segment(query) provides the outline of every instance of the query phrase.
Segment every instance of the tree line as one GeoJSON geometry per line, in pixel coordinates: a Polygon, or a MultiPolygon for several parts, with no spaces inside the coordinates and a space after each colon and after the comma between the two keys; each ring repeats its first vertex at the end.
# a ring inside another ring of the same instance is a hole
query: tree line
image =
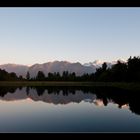
{"type": "Polygon", "coordinates": [[[107,67],[107,63],[105,61],[100,68],[97,68],[95,73],[90,74],[86,73],[80,76],[77,76],[75,72],[69,73],[71,72],[65,71],[61,74],[58,72],[50,73],[49,72],[47,77],[42,71],[38,71],[37,76],[33,78],[32,79],[29,72],[27,72],[26,77],[27,78],[24,78],[21,76],[18,77],[14,72],[10,73],[9,73],[4,70],[1,70],[0,68],[0,81],[20,81],[24,80],[31,81],[88,81],[112,82],[140,82],[140,57],[138,56],[139,57],[134,56],[133,58],[131,57],[126,61],[128,62],[122,62],[118,60],[116,64],[112,65],[111,69],[107,67]]]}
{"type": "Polygon", "coordinates": [[[4,70],[1,70],[0,68],[0,81],[13,81],[20,80],[21,76],[19,77],[15,74],[17,73],[11,72],[13,73],[9,73],[4,70]]]}

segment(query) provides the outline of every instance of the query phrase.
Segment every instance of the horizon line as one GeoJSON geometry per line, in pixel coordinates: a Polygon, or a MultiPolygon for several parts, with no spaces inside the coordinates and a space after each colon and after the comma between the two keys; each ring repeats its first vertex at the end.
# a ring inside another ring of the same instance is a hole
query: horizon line
{"type": "Polygon", "coordinates": [[[120,59],[109,61],[104,61],[97,59],[95,59],[95,60],[83,63],[81,62],[76,61],[78,62],[75,61],[75,62],[64,60],[60,60],[48,61],[40,63],[39,62],[37,63],[28,64],[16,63],[10,62],[4,63],[0,63],[0,65],[9,65],[7,64],[12,65],[17,65],[28,66],[29,67],[33,65],[39,64],[39,65],[47,63],[61,62],[74,63],[81,63],[79,64],[84,65],[88,63],[94,63],[95,62],[96,63],[97,61],[97,64],[101,64],[105,62],[110,63],[116,62],[120,60],[121,61],[122,61],[126,62],[127,60],[120,59]]]}

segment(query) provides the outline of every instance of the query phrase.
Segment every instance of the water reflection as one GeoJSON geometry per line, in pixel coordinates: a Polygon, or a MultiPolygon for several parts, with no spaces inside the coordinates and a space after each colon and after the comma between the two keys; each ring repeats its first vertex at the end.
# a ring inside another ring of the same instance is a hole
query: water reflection
{"type": "Polygon", "coordinates": [[[52,103],[56,105],[59,104],[68,104],[72,102],[75,103],[79,103],[83,101],[86,102],[92,103],[98,106],[107,106],[109,102],[110,103],[113,103],[118,105],[118,108],[129,108],[133,113],[138,114],[140,115],[140,107],[139,109],[140,104],[139,99],[140,99],[140,95],[138,92],[134,92],[120,89],[116,88],[109,88],[101,87],[103,88],[91,87],[0,87],[0,100],[8,101],[21,100],[25,99],[29,99],[29,98],[34,101],[42,101],[48,103],[52,103]]]}

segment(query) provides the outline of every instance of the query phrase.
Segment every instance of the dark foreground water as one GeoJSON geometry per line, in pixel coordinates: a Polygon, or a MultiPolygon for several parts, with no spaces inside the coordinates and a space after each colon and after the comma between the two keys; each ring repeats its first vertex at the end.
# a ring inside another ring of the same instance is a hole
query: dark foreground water
{"type": "Polygon", "coordinates": [[[0,132],[140,132],[140,93],[132,92],[118,89],[114,88],[110,88],[78,87],[19,87],[0,87],[0,132]]]}

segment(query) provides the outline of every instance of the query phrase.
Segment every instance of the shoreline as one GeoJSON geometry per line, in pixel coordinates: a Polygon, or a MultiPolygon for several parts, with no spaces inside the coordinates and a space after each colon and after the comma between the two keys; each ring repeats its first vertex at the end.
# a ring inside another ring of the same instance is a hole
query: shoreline
{"type": "Polygon", "coordinates": [[[0,81],[0,87],[5,86],[23,86],[21,87],[26,86],[78,86],[93,87],[114,87],[126,89],[131,90],[139,90],[140,92],[140,83],[136,83],[130,82],[132,83],[122,82],[76,82],[60,81],[0,81]]]}

